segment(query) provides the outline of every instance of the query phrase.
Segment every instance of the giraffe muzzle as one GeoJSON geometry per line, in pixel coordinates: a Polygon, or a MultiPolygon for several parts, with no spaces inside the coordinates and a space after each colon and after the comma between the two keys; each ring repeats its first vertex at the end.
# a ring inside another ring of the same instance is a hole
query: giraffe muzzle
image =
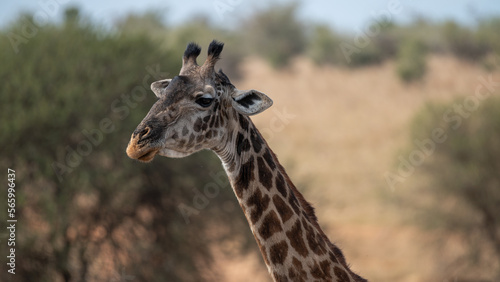
{"type": "Polygon", "coordinates": [[[154,137],[158,136],[159,134],[153,130],[150,126],[146,126],[140,130],[140,128],[136,129],[132,135],[126,150],[127,155],[132,159],[136,159],[143,162],[148,162],[152,161],[155,156],[161,148],[156,146],[152,146],[152,141],[154,141],[154,137]]]}

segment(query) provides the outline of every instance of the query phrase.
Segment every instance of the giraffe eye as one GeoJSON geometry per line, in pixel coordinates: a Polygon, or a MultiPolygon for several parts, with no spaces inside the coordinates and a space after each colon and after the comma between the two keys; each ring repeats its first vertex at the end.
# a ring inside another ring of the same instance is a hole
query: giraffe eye
{"type": "Polygon", "coordinates": [[[195,100],[196,103],[203,107],[209,107],[212,103],[214,99],[210,97],[201,97],[195,100]]]}

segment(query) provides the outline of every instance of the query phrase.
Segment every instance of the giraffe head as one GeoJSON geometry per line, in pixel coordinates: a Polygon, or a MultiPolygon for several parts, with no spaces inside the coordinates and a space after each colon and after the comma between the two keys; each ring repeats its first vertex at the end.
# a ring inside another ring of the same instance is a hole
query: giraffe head
{"type": "Polygon", "coordinates": [[[183,65],[178,76],[171,79],[165,79],[152,83],[151,88],[158,100],[133,133],[126,151],[129,157],[140,161],[149,162],[158,154],[164,156],[177,158],[184,157],[203,149],[214,149],[224,145],[239,123],[233,121],[238,113],[247,116],[259,113],[272,106],[272,100],[264,94],[255,90],[242,91],[235,88],[222,71],[216,72],[214,67],[223,48],[223,44],[214,40],[209,46],[207,59],[200,67],[195,60],[201,51],[200,47],[193,43],[188,44],[183,57],[183,65]]]}

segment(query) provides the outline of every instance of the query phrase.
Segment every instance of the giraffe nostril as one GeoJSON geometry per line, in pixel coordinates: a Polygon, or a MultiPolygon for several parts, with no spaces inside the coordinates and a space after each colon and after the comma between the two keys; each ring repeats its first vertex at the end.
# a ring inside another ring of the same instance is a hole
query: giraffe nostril
{"type": "Polygon", "coordinates": [[[139,139],[141,139],[147,137],[151,131],[151,128],[147,126],[147,127],[144,128],[139,134],[139,139]]]}

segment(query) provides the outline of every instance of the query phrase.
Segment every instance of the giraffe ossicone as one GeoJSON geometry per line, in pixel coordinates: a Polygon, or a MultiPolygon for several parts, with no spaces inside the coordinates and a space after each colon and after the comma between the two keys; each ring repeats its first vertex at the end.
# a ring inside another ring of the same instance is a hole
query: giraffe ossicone
{"type": "Polygon", "coordinates": [[[158,99],[133,133],[126,151],[130,158],[146,162],[151,161],[157,155],[176,158],[184,157],[204,149],[212,150],[218,155],[222,162],[238,201],[244,212],[261,252],[268,269],[274,281],[367,281],[351,271],[340,249],[331,243],[319,225],[313,209],[296,188],[272,151],[249,117],[264,111],[272,105],[272,100],[265,94],[256,90],[241,91],[236,88],[222,71],[216,72],[214,67],[223,48],[223,43],[214,40],[209,46],[207,59],[200,67],[195,60],[202,50],[196,43],[189,43],[183,55],[183,64],[179,75],[171,79],[165,79],[152,83],[151,88],[158,99]]]}

